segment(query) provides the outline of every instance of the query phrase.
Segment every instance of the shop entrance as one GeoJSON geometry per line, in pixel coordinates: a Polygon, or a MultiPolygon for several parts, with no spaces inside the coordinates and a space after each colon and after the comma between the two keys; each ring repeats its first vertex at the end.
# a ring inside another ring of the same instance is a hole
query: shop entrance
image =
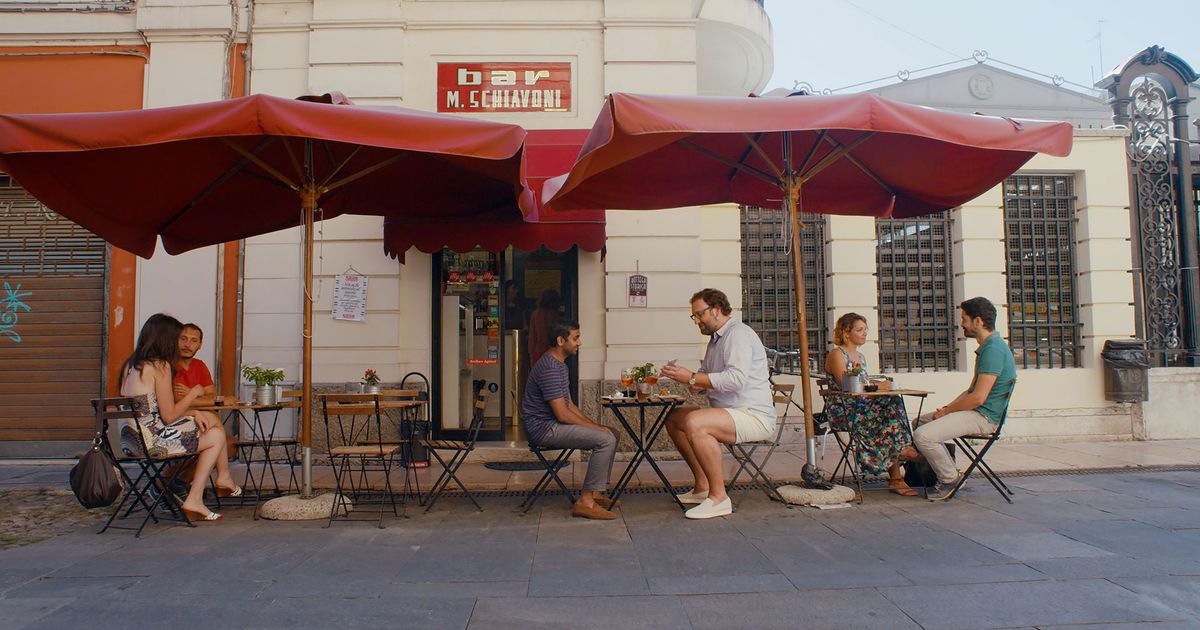
{"type": "MultiPolygon", "coordinates": [[[[561,254],[542,248],[531,253],[509,248],[497,254],[480,249],[462,253],[445,250],[433,257],[433,389],[432,412],[434,436],[446,439],[466,437],[476,392],[483,388],[491,392],[479,440],[518,444],[527,441],[519,420],[519,408],[525,380],[533,361],[547,349],[547,342],[542,340],[550,324],[560,319],[577,320],[577,260],[576,247],[561,254]]],[[[568,361],[572,388],[577,394],[578,380],[577,360],[568,361]]]]}

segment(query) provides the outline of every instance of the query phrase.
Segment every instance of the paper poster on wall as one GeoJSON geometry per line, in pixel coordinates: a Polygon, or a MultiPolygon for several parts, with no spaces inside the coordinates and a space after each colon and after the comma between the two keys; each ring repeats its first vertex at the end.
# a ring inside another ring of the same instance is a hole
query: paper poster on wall
{"type": "Polygon", "coordinates": [[[335,277],[333,299],[332,316],[334,320],[361,321],[365,320],[368,280],[368,276],[352,273],[346,273],[335,277]]]}
{"type": "Polygon", "coordinates": [[[639,273],[637,274],[629,274],[628,279],[628,307],[635,307],[644,308],[648,306],[648,276],[639,273]]]}

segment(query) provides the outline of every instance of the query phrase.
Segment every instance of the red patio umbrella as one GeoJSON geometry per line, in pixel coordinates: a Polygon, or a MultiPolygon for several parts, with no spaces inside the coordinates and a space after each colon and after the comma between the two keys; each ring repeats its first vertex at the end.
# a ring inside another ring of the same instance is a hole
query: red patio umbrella
{"type": "Polygon", "coordinates": [[[149,259],[160,236],[169,254],[303,225],[305,234],[304,279],[303,388],[300,443],[304,451],[304,491],[311,495],[312,221],[346,213],[376,215],[435,210],[446,217],[462,217],[516,204],[523,192],[520,176],[524,130],[518,126],[392,107],[347,107],[348,100],[337,93],[297,100],[261,95],[177,107],[106,113],[27,115],[0,115],[0,166],[46,206],[118,246],[149,259]]]}
{"type": "Polygon", "coordinates": [[[799,236],[801,212],[905,218],[947,210],[976,197],[996,185],[1039,152],[1063,157],[1071,151],[1072,127],[1068,124],[955,113],[895,102],[872,94],[754,98],[663,96],[615,93],[609,96],[571,172],[547,183],[544,195],[548,206],[559,211],[578,208],[655,209],[723,203],[770,206],[781,200],[790,218],[794,284],[807,444],[806,481],[816,481],[815,448],[799,236]]]}

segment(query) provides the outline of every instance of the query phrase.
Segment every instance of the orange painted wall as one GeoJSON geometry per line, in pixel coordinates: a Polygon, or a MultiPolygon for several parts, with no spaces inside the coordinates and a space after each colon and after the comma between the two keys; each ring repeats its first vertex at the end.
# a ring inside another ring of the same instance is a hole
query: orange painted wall
{"type": "Polygon", "coordinates": [[[141,109],[143,104],[144,72],[149,52],[147,47],[0,47],[0,84],[7,87],[0,91],[0,113],[55,113],[141,109]]]}
{"type": "MultiPolygon", "coordinates": [[[[147,47],[0,47],[0,85],[9,86],[0,92],[0,113],[63,113],[87,111],[110,111],[142,109],[145,67],[149,51],[147,47]]],[[[107,356],[108,392],[115,395],[120,363],[132,353],[135,338],[134,321],[136,290],[136,256],[114,247],[111,251],[109,286],[107,305],[109,346],[107,356]]]]}

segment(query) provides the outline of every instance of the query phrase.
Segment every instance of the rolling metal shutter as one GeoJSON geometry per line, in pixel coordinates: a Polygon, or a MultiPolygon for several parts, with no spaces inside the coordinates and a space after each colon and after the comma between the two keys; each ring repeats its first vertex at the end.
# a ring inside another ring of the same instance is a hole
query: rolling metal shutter
{"type": "Polygon", "coordinates": [[[93,423],[89,400],[102,395],[104,333],[106,245],[103,240],[44,207],[7,176],[0,173],[0,441],[16,442],[89,440],[93,423]]]}

